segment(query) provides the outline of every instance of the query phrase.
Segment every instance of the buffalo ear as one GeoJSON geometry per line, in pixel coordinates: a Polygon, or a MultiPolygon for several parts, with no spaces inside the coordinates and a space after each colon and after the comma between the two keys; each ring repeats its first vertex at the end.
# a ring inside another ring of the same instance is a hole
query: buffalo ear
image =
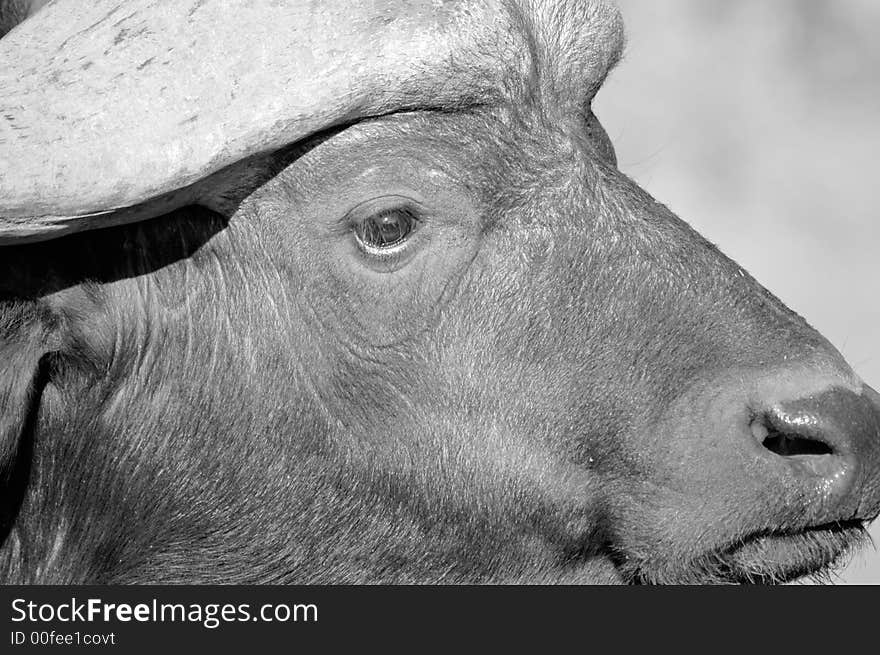
{"type": "Polygon", "coordinates": [[[0,545],[5,540],[23,498],[30,472],[32,448],[32,434],[43,390],[47,380],[52,355],[50,349],[50,331],[44,321],[33,315],[33,305],[11,304],[0,302],[0,545]]]}

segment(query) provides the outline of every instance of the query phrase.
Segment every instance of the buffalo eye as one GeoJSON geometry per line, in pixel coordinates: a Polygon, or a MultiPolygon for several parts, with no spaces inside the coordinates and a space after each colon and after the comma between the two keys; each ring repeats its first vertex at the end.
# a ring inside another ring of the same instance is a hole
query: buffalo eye
{"type": "Polygon", "coordinates": [[[355,232],[358,240],[366,249],[370,251],[391,249],[403,243],[415,228],[416,218],[409,212],[402,209],[392,209],[369,215],[359,220],[355,227],[355,232]]]}

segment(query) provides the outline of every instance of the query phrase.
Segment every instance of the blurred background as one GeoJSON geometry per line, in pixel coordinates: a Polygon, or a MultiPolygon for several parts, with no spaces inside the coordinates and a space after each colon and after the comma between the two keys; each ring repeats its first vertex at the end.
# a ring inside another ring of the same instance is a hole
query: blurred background
{"type": "MultiPolygon", "coordinates": [[[[880,224],[877,200],[880,147],[880,2],[873,0],[618,0],[629,34],[625,57],[593,105],[616,147],[620,168],[734,259],[835,344],[866,382],[880,389],[880,224]]],[[[835,579],[839,583],[880,583],[880,550],[868,548],[835,579]]],[[[880,548],[880,520],[870,530],[880,548]]]]}

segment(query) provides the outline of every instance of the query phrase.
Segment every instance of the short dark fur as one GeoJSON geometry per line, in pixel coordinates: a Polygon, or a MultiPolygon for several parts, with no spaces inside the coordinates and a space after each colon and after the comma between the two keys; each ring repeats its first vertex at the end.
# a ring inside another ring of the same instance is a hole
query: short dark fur
{"type": "MultiPolygon", "coordinates": [[[[634,582],[778,580],[826,565],[858,538],[858,527],[792,542],[807,564],[795,571],[736,558],[744,552],[760,554],[768,534],[798,534],[813,527],[803,506],[739,467],[726,437],[669,428],[699,418],[699,401],[730,391],[730,376],[751,380],[774,368],[799,366],[846,370],[828,343],[721,253],[615,169],[613,151],[580,90],[560,100],[560,83],[543,72],[531,80],[535,88],[492,107],[418,108],[343,126],[252,168],[246,184],[219,191],[215,209],[188,207],[155,220],[0,250],[0,446],[4,476],[0,580],[13,583],[251,582],[634,582]],[[348,220],[363,201],[407,197],[421,221],[404,264],[379,264],[357,251],[348,220]]],[[[874,492],[853,524],[875,515],[880,500],[874,492]]],[[[536,54],[549,48],[546,37],[534,36],[536,54]]]]}
{"type": "Polygon", "coordinates": [[[0,0],[0,39],[4,36],[14,27],[26,19],[32,13],[40,8],[47,0],[0,0]]]}

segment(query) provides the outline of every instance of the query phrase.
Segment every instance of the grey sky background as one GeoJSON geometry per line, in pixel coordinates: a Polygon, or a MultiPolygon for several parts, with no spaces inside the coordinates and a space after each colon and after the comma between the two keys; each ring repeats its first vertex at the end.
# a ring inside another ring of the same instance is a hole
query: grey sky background
{"type": "MultiPolygon", "coordinates": [[[[727,253],[828,338],[837,347],[866,382],[880,389],[880,221],[878,217],[878,147],[880,143],[880,2],[870,0],[618,0],[630,35],[624,59],[593,104],[617,149],[620,168],[727,253]]],[[[841,573],[838,583],[880,583],[880,552],[869,548],[841,573]]],[[[880,520],[870,530],[880,546],[880,520]]]]}

